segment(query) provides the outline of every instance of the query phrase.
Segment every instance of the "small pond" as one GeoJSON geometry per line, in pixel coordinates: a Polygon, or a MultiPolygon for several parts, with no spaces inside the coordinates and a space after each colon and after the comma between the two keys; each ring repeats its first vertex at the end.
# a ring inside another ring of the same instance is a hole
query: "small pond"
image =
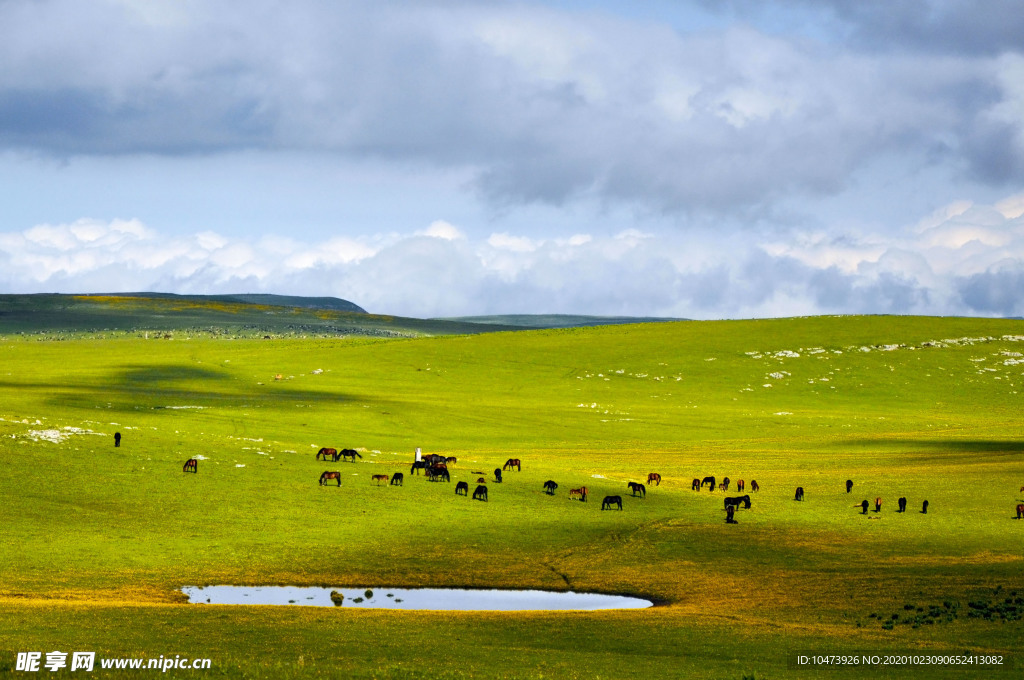
{"type": "Polygon", "coordinates": [[[189,586],[181,588],[191,603],[265,605],[333,606],[417,610],[489,611],[516,610],[590,610],[644,608],[652,606],[652,602],[638,598],[603,594],[525,590],[430,589],[375,588],[371,589],[276,586],[189,586]]]}

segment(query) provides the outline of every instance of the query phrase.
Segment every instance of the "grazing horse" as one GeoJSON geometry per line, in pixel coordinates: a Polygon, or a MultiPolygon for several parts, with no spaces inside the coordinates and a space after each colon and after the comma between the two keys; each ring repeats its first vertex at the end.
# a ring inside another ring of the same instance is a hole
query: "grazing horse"
{"type": "Polygon", "coordinates": [[[880,512],[882,503],[882,499],[878,496],[875,500],[875,512],[880,512]]]}
{"type": "Polygon", "coordinates": [[[488,499],[488,492],[487,487],[483,485],[478,485],[473,494],[473,500],[482,500],[486,502],[488,499]]]}
{"type": "Polygon", "coordinates": [[[795,495],[795,501],[804,501],[804,491],[803,487],[797,487],[795,495]]]}
{"type": "Polygon", "coordinates": [[[709,484],[709,489],[712,493],[715,490],[716,480],[714,476],[706,476],[701,482],[701,489],[705,484],[709,484]]]}
{"type": "Polygon", "coordinates": [[[325,485],[328,481],[333,479],[337,481],[337,486],[340,487],[340,479],[341,475],[340,471],[325,471],[320,475],[319,483],[321,486],[325,485]]]}
{"type": "Polygon", "coordinates": [[[727,509],[730,507],[739,507],[742,503],[745,509],[751,509],[751,500],[749,495],[743,495],[745,496],[731,497],[724,498],[724,508],[727,509]]]}
{"type": "Polygon", "coordinates": [[[729,504],[726,508],[727,517],[726,515],[726,523],[732,524],[739,523],[734,519],[735,510],[735,506],[729,504]]]}
{"type": "Polygon", "coordinates": [[[352,449],[344,449],[338,454],[342,459],[343,461],[351,459],[351,462],[355,463],[355,458],[358,457],[362,460],[362,456],[356,451],[352,449]]]}
{"type": "Polygon", "coordinates": [[[699,491],[701,486],[701,480],[697,478],[694,478],[691,485],[691,490],[695,491],[699,491]]]}
{"type": "Polygon", "coordinates": [[[468,483],[464,481],[461,481],[457,483],[455,490],[456,495],[461,495],[468,496],[468,483]]]}
{"type": "Polygon", "coordinates": [[[486,478],[482,477],[481,477],[476,480],[476,483],[481,484],[486,483],[486,478]]]}
{"type": "Polygon", "coordinates": [[[395,486],[404,486],[404,477],[403,473],[395,473],[391,476],[390,485],[395,486]]]}
{"type": "Polygon", "coordinates": [[[614,496],[607,496],[603,499],[602,506],[602,511],[607,509],[611,509],[612,505],[616,505],[621,512],[622,508],[622,500],[621,496],[616,495],[614,496]]]}
{"type": "Polygon", "coordinates": [[[865,499],[860,503],[854,505],[854,507],[860,507],[862,510],[862,514],[867,514],[869,505],[869,501],[865,499]]]}
{"type": "Polygon", "coordinates": [[[846,492],[849,493],[852,491],[853,485],[853,481],[848,479],[847,481],[846,479],[846,492]]]}
{"type": "Polygon", "coordinates": [[[545,492],[549,495],[553,495],[558,486],[558,484],[552,480],[548,480],[543,484],[545,492]]]}
{"type": "Polygon", "coordinates": [[[446,457],[438,454],[429,454],[421,459],[425,461],[430,465],[434,465],[440,463],[445,463],[447,459],[446,457]]]}
{"type": "Polygon", "coordinates": [[[316,455],[316,459],[319,460],[322,458],[326,461],[330,457],[332,461],[338,461],[338,454],[336,449],[332,448],[322,447],[316,455]]]}
{"type": "Polygon", "coordinates": [[[1018,504],[1016,508],[1016,519],[1020,519],[1024,518],[1024,504],[1018,504]]]}
{"type": "Polygon", "coordinates": [[[930,502],[926,500],[922,502],[924,503],[923,504],[921,512],[923,514],[927,514],[929,503],[930,502]]]}
{"type": "Polygon", "coordinates": [[[633,482],[629,482],[628,487],[631,491],[633,496],[635,497],[638,495],[645,498],[646,494],[646,487],[642,484],[633,482]]]}
{"type": "Polygon", "coordinates": [[[756,480],[752,480],[751,483],[751,488],[752,492],[755,492],[759,490],[759,486],[756,480]]]}
{"type": "Polygon", "coordinates": [[[507,460],[502,469],[505,470],[509,470],[514,467],[515,467],[517,471],[521,471],[521,464],[520,459],[515,459],[511,458],[507,460]]]}
{"type": "Polygon", "coordinates": [[[194,458],[191,458],[185,462],[183,468],[183,472],[193,471],[192,472],[197,474],[197,465],[198,461],[194,458]]]}
{"type": "Polygon", "coordinates": [[[456,464],[457,462],[457,457],[453,456],[450,456],[445,458],[444,462],[447,464],[456,464]]]}
{"type": "Polygon", "coordinates": [[[425,472],[429,466],[426,460],[421,460],[413,463],[410,470],[410,474],[418,474],[421,470],[425,472]]]}
{"type": "Polygon", "coordinates": [[[442,479],[447,482],[450,481],[450,475],[446,467],[436,465],[428,468],[426,473],[430,481],[437,481],[438,479],[442,479]]]}
{"type": "Polygon", "coordinates": [[[569,495],[569,499],[571,500],[577,497],[583,502],[586,502],[588,494],[588,491],[586,487],[579,488],[570,490],[569,495]]]}
{"type": "Polygon", "coordinates": [[[720,486],[720,490],[727,491],[729,487],[730,483],[730,478],[726,477],[724,477],[720,486]]]}
{"type": "Polygon", "coordinates": [[[653,473],[649,473],[647,480],[647,484],[655,483],[656,485],[660,486],[661,476],[659,473],[651,472],[653,473]]]}
{"type": "Polygon", "coordinates": [[[897,512],[901,513],[905,512],[907,503],[907,499],[904,497],[900,497],[898,500],[898,508],[897,512]]]}
{"type": "Polygon", "coordinates": [[[744,490],[745,484],[744,479],[743,481],[742,479],[737,481],[736,488],[737,492],[741,492],[744,490]]]}
{"type": "Polygon", "coordinates": [[[122,436],[120,432],[115,432],[114,436],[115,446],[115,447],[119,447],[120,445],[121,440],[122,436]]]}
{"type": "Polygon", "coordinates": [[[371,481],[377,482],[378,487],[381,481],[388,482],[390,477],[386,474],[375,474],[371,476],[371,481]]]}
{"type": "Polygon", "coordinates": [[[502,471],[499,467],[494,470],[495,483],[501,483],[502,481],[502,471]]]}

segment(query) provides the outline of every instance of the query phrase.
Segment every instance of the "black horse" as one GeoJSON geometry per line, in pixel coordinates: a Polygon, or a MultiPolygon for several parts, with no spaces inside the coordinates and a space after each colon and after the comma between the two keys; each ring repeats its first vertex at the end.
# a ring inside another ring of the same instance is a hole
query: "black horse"
{"type": "Polygon", "coordinates": [[[727,516],[726,517],[726,523],[732,524],[739,523],[734,519],[735,510],[735,506],[729,505],[726,509],[727,516]]]}
{"type": "Polygon", "coordinates": [[[190,471],[197,474],[197,465],[198,461],[194,458],[190,458],[190,459],[186,461],[183,467],[183,472],[187,472],[190,471]]]}
{"type": "Polygon", "coordinates": [[[701,489],[705,484],[709,484],[709,489],[712,493],[715,489],[716,479],[714,476],[706,476],[701,482],[701,489]]]}
{"type": "Polygon", "coordinates": [[[721,484],[721,490],[726,491],[728,491],[730,483],[730,478],[728,477],[724,477],[721,484]]]}
{"type": "Polygon", "coordinates": [[[115,447],[119,447],[120,445],[121,440],[122,436],[120,432],[115,432],[114,437],[115,447]]]}
{"type": "Polygon", "coordinates": [[[395,473],[391,476],[390,485],[404,486],[404,477],[403,473],[395,473]]]}
{"type": "Polygon", "coordinates": [[[426,460],[420,460],[413,463],[410,470],[410,474],[419,474],[419,471],[426,471],[429,466],[426,460]]]}
{"type": "Polygon", "coordinates": [[[923,504],[921,512],[923,514],[927,514],[929,503],[926,499],[924,502],[923,500],[923,504]]]}
{"type": "Polygon", "coordinates": [[[426,472],[427,476],[430,481],[436,481],[441,480],[446,482],[450,482],[450,474],[446,467],[436,465],[428,468],[426,472]]]}
{"type": "Polygon", "coordinates": [[[645,498],[646,494],[646,489],[644,485],[640,483],[628,482],[628,487],[631,491],[634,497],[638,496],[638,495],[645,498]]]}
{"type": "Polygon", "coordinates": [[[701,480],[697,478],[694,478],[691,485],[691,490],[695,491],[699,491],[701,486],[701,480]]]}
{"type": "Polygon", "coordinates": [[[862,510],[862,514],[867,514],[868,512],[869,505],[869,501],[865,499],[861,503],[856,505],[855,507],[859,506],[862,510]]]}
{"type": "Polygon", "coordinates": [[[749,495],[743,495],[745,496],[729,497],[724,499],[724,506],[727,511],[731,507],[738,507],[742,504],[744,508],[749,509],[751,508],[751,500],[749,495]]]}
{"type": "Polygon", "coordinates": [[[621,512],[622,508],[622,500],[621,496],[616,495],[614,496],[607,496],[603,499],[602,506],[602,510],[611,509],[612,505],[616,505],[621,512]]]}
{"type": "Polygon", "coordinates": [[[795,495],[795,501],[804,501],[804,491],[803,487],[797,487],[795,495]]]}
{"type": "Polygon", "coordinates": [[[904,497],[900,497],[898,500],[898,508],[897,512],[901,513],[905,512],[907,504],[907,499],[904,497]]]}
{"type": "Polygon", "coordinates": [[[499,468],[495,468],[494,472],[495,482],[497,483],[501,483],[502,481],[502,470],[499,468]]]}
{"type": "Polygon", "coordinates": [[[751,480],[751,492],[755,492],[759,490],[759,486],[756,480],[751,480]]]}
{"type": "Polygon", "coordinates": [[[487,501],[488,499],[488,492],[487,487],[483,485],[478,485],[473,494],[473,499],[487,501]]]}
{"type": "Polygon", "coordinates": [[[853,485],[853,481],[848,479],[847,481],[846,479],[846,492],[849,493],[852,491],[853,485]]]}
{"type": "Polygon", "coordinates": [[[545,492],[549,495],[554,495],[555,490],[558,488],[558,484],[552,480],[549,480],[544,483],[544,488],[545,492]]]}
{"type": "Polygon", "coordinates": [[[461,481],[456,484],[455,492],[457,495],[461,495],[468,496],[468,483],[464,481],[461,481]]]}
{"type": "Polygon", "coordinates": [[[352,449],[344,449],[337,454],[340,456],[343,461],[351,459],[351,462],[355,463],[355,458],[358,457],[362,460],[362,456],[356,451],[352,449]]]}

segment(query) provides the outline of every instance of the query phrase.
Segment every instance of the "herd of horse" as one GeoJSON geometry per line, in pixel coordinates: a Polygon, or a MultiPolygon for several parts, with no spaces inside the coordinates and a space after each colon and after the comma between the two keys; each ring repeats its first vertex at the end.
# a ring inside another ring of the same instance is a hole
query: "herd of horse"
{"type": "MultiPolygon", "coordinates": [[[[423,473],[431,481],[451,481],[448,465],[457,463],[457,458],[431,454],[413,463],[409,474],[423,473]]],[[[351,461],[363,457],[356,450],[322,447],[316,455],[316,460],[351,461]]],[[[749,495],[725,497],[723,506],[727,514],[726,523],[735,524],[735,510],[741,507],[751,509],[751,499],[749,495]]],[[[694,478],[691,485],[692,491],[701,491],[706,485],[712,493],[717,488],[722,491],[728,491],[731,484],[730,477],[725,477],[716,485],[717,477],[707,476],[703,478],[694,478]]],[[[373,474],[370,480],[379,486],[381,482],[394,486],[404,486],[404,473],[399,472],[391,474],[373,474]]],[[[512,470],[521,471],[521,459],[509,458],[501,468],[494,468],[495,483],[502,483],[502,472],[512,470]]],[[[479,477],[472,497],[476,500],[488,501],[488,491],[485,477],[479,477]]],[[[322,487],[332,481],[341,486],[341,471],[324,471],[319,477],[319,483],[322,487]]],[[[602,500],[602,510],[623,507],[621,495],[609,495],[602,500]]],[[[587,486],[569,490],[568,499],[586,502],[588,497],[587,486]]],[[[646,487],[642,483],[628,482],[627,486],[633,497],[646,498],[646,487]]],[[[198,459],[190,458],[184,463],[183,472],[198,473],[198,459]]],[[[544,493],[553,496],[559,484],[552,480],[548,480],[543,485],[544,493]]],[[[461,481],[456,484],[455,494],[468,496],[468,482],[461,481]]],[[[660,473],[648,473],[647,484],[660,485],[662,478],[660,473]]],[[[906,513],[907,497],[900,497],[897,502],[897,513],[906,513]]],[[[866,499],[853,506],[861,508],[861,514],[867,514],[871,503],[866,499]]],[[[796,487],[794,501],[804,501],[805,495],[803,487],[796,487]]],[[[1024,519],[1024,502],[1016,505],[1016,519],[1024,519]]],[[[874,503],[874,513],[881,513],[882,499],[877,497],[874,503]]],[[[736,482],[736,489],[739,493],[745,490],[745,482],[741,479],[736,482]]],[[[750,481],[751,492],[757,492],[761,488],[755,479],[750,481]]],[[[851,494],[854,484],[849,478],[845,483],[847,493],[851,494]]],[[[930,502],[924,499],[921,514],[927,514],[930,502]]],[[[115,445],[121,443],[117,437],[115,445]]],[[[473,474],[483,474],[475,470],[473,474]]],[[[1024,486],[1019,490],[1024,494],[1024,486]]]]}

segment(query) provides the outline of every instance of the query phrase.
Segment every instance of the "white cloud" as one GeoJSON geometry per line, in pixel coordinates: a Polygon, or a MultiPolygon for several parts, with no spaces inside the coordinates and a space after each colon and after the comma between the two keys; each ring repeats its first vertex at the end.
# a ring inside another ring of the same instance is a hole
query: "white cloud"
{"type": "Polygon", "coordinates": [[[465,235],[455,226],[443,220],[436,220],[430,224],[428,228],[420,233],[426,236],[452,241],[453,240],[464,239],[465,235]]]}
{"type": "MultiPolygon", "coordinates": [[[[135,221],[80,220],[70,224],[42,225],[15,233],[0,233],[0,289],[16,292],[68,292],[158,290],[167,292],[222,293],[249,291],[344,297],[374,312],[424,317],[490,313],[543,312],[674,316],[708,318],[828,313],[1024,314],[1024,216],[1012,217],[990,205],[973,204],[944,210],[945,219],[930,216],[893,233],[791,229],[784,240],[771,230],[738,234],[709,227],[684,234],[626,229],[614,235],[573,234],[540,239],[504,232],[473,239],[447,222],[436,221],[426,230],[306,242],[296,237],[232,238],[209,232],[183,236],[166,235],[135,221]]],[[[1016,196],[998,204],[1012,204],[1016,196]]]]}

